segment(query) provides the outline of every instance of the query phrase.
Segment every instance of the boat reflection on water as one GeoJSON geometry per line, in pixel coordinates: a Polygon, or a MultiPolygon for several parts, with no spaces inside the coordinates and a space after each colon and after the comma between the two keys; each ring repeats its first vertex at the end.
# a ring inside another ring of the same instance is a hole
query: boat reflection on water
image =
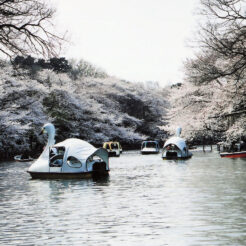
{"type": "Polygon", "coordinates": [[[68,193],[70,189],[71,191],[76,190],[90,189],[95,186],[98,190],[101,187],[109,186],[110,184],[110,175],[106,176],[94,177],[86,179],[45,179],[47,180],[34,179],[30,178],[28,185],[28,186],[32,192],[33,193],[42,194],[43,198],[43,199],[48,198],[52,200],[53,200],[54,197],[56,201],[57,200],[59,196],[59,200],[63,199],[62,198],[61,194],[66,194],[68,193]]]}
{"type": "Polygon", "coordinates": [[[234,245],[245,246],[246,203],[244,201],[246,182],[246,160],[240,159],[220,158],[218,151],[211,151],[203,152],[202,147],[198,145],[197,150],[193,152],[193,157],[187,160],[162,160],[160,155],[151,155],[143,156],[137,151],[124,152],[120,158],[112,158],[110,177],[99,179],[49,180],[29,179],[30,175],[23,171],[29,167],[30,163],[4,162],[0,164],[0,186],[1,194],[0,198],[2,217],[1,223],[3,228],[0,234],[0,245],[8,246],[19,245],[95,245],[99,246],[112,245],[170,245],[174,246],[187,245],[234,245]]]}

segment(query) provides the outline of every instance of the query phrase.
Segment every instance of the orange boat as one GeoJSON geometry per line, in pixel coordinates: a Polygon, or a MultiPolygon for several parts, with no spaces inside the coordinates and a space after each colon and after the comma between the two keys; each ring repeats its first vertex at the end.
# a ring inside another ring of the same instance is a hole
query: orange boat
{"type": "Polygon", "coordinates": [[[230,158],[246,158],[246,151],[242,151],[238,152],[221,152],[220,155],[223,159],[223,157],[230,158]]]}

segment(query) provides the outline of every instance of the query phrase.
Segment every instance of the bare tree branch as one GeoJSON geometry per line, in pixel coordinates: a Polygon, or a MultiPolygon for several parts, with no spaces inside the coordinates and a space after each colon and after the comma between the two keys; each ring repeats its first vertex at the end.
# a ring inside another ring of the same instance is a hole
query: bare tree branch
{"type": "Polygon", "coordinates": [[[52,20],[55,10],[47,6],[47,2],[43,0],[0,0],[0,52],[11,58],[17,55],[33,55],[42,56],[46,58],[53,57],[58,55],[62,44],[65,38],[54,33],[54,28],[52,24],[52,20]]]}
{"type": "Polygon", "coordinates": [[[238,82],[242,82],[242,80],[246,75],[246,2],[243,0],[201,0],[201,4],[202,8],[200,14],[206,17],[207,19],[206,23],[202,25],[199,38],[199,42],[201,49],[201,51],[196,58],[186,62],[186,70],[187,78],[193,82],[198,84],[203,83],[208,83],[214,80],[220,81],[218,80],[225,78],[229,78],[238,82]]]}

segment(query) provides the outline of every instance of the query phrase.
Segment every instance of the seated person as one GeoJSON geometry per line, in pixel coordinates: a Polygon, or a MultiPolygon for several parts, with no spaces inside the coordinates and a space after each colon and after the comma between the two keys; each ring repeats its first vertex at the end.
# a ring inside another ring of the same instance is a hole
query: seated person
{"type": "Polygon", "coordinates": [[[63,160],[61,159],[56,159],[52,164],[52,165],[60,167],[58,166],[62,166],[63,160]]]}
{"type": "Polygon", "coordinates": [[[58,167],[62,166],[63,162],[63,155],[54,155],[56,156],[52,156],[50,159],[50,166],[58,167]]]}

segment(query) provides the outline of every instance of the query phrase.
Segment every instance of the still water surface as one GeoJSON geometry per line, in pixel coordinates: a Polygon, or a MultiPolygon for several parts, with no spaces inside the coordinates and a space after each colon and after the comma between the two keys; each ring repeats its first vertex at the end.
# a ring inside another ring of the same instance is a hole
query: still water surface
{"type": "Polygon", "coordinates": [[[161,159],[161,155],[152,155],[142,156],[136,151],[122,153],[121,158],[110,158],[110,165],[111,170],[109,178],[102,180],[66,180],[54,181],[31,180],[26,170],[31,163],[6,162],[0,164],[0,245],[95,245],[99,246],[106,245],[120,246],[125,245],[157,246],[167,245],[171,246],[220,245],[246,245],[246,159],[221,159],[216,152],[209,152],[195,151],[192,159],[185,161],[165,161],[161,159]]]}

